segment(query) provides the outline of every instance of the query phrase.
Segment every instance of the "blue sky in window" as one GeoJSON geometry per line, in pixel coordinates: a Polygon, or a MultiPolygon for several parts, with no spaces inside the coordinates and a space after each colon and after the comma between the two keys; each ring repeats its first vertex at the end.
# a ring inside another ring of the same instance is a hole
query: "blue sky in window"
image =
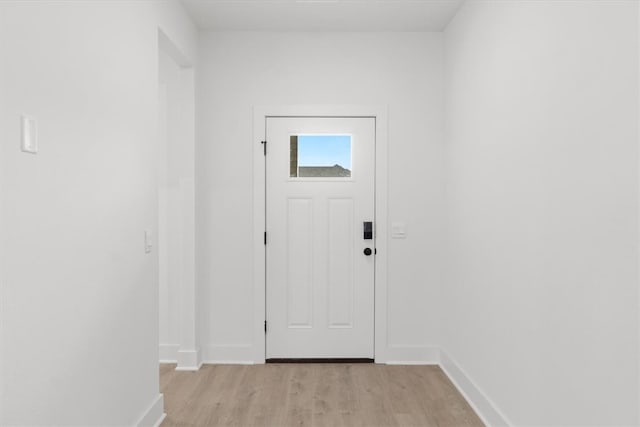
{"type": "Polygon", "coordinates": [[[347,169],[351,170],[351,136],[345,135],[300,135],[298,138],[298,166],[332,166],[337,164],[347,169]]]}

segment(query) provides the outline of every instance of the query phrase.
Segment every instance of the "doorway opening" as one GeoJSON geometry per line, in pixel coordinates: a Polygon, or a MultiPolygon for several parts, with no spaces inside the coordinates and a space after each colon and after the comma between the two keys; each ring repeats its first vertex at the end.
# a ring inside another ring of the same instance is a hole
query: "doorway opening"
{"type": "Polygon", "coordinates": [[[193,65],[180,50],[160,29],[158,35],[158,97],[159,101],[158,158],[158,230],[157,234],[158,252],[159,316],[159,362],[176,364],[178,370],[197,370],[200,365],[197,336],[198,313],[195,296],[195,186],[194,182],[195,160],[195,109],[194,72],[193,65]]]}

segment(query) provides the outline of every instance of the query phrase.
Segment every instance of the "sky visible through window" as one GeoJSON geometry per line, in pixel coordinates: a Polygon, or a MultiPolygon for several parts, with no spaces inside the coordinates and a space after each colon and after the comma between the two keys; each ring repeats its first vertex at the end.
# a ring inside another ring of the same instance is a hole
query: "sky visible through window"
{"type": "Polygon", "coordinates": [[[351,136],[347,135],[298,135],[298,166],[302,167],[307,166],[333,166],[337,164],[346,169],[351,170],[351,136]]]}

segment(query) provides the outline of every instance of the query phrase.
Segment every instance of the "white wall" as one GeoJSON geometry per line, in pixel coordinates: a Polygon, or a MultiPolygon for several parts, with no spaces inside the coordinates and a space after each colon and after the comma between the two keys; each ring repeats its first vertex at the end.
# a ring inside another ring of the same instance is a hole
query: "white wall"
{"type": "Polygon", "coordinates": [[[206,316],[203,337],[205,360],[253,360],[253,325],[252,226],[252,155],[253,151],[252,106],[257,105],[328,104],[389,105],[389,219],[407,222],[407,240],[391,240],[389,250],[389,276],[388,355],[391,360],[424,360],[430,347],[439,345],[441,238],[440,228],[442,200],[441,183],[443,118],[442,34],[432,33],[202,33],[199,53],[198,108],[199,133],[196,151],[197,211],[197,278],[204,288],[202,301],[206,316]]]}
{"type": "Polygon", "coordinates": [[[467,3],[445,31],[446,69],[448,244],[449,261],[444,295],[443,344],[446,358],[456,363],[512,425],[638,425],[638,19],[637,2],[522,2],[480,1],[467,3]]]}
{"type": "Polygon", "coordinates": [[[158,293],[156,252],[144,254],[143,229],[156,229],[157,215],[157,123],[158,25],[182,43],[195,43],[195,33],[172,2],[4,2],[0,2],[0,57],[3,61],[0,85],[0,190],[0,239],[2,322],[1,425],[113,425],[152,424],[163,411],[158,388],[158,293]],[[35,156],[19,152],[19,117],[23,112],[36,117],[39,124],[40,153],[35,156]]]}

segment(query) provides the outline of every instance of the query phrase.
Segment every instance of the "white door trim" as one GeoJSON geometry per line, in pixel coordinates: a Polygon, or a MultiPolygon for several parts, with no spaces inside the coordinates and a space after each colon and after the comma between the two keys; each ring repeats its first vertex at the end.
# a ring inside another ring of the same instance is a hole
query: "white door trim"
{"type": "Polygon", "coordinates": [[[265,137],[265,125],[267,117],[374,117],[376,129],[375,159],[375,217],[376,247],[377,251],[375,267],[375,363],[386,363],[387,333],[387,259],[388,237],[387,227],[388,221],[388,125],[387,106],[347,105],[287,105],[283,106],[254,106],[252,147],[253,159],[253,210],[254,224],[253,228],[254,242],[253,277],[254,287],[253,298],[253,361],[258,364],[265,363],[266,336],[264,330],[266,291],[266,270],[264,237],[266,200],[265,163],[262,142],[265,137]]]}

